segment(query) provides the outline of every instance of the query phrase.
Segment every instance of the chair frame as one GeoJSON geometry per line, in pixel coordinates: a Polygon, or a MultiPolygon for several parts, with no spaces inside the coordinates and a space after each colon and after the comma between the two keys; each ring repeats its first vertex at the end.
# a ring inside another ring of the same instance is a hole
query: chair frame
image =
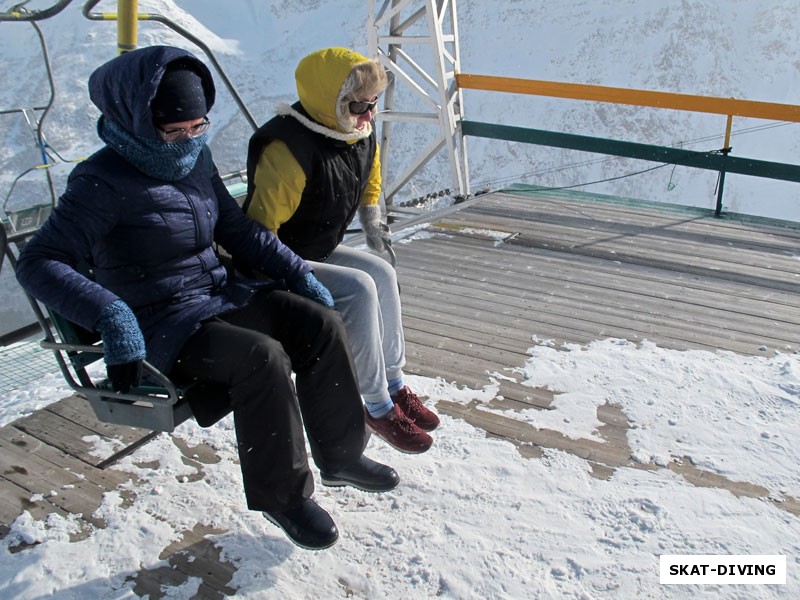
{"type": "MultiPolygon", "coordinates": [[[[144,360],[144,383],[125,393],[113,391],[109,379],[92,377],[87,370],[88,366],[102,358],[104,350],[98,334],[83,329],[38,301],[23,290],[45,337],[39,344],[44,348],[52,351],[66,383],[78,394],[86,398],[98,420],[108,423],[171,433],[179,424],[194,416],[185,394],[191,388],[176,386],[163,372],[144,360]]],[[[7,233],[3,227],[4,248],[3,253],[16,270],[16,257],[12,249],[12,243],[19,249],[32,231],[7,233]]]]}

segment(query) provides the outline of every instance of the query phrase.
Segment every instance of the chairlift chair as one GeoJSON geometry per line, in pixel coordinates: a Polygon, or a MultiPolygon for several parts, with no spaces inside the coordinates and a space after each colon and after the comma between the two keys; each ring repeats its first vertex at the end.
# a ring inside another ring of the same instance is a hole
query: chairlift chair
{"type": "MultiPolygon", "coordinates": [[[[24,292],[45,337],[40,343],[43,348],[51,350],[66,382],[77,394],[86,398],[98,420],[108,423],[170,433],[180,424],[195,415],[200,426],[210,426],[230,412],[227,391],[223,386],[201,383],[179,386],[157,368],[145,361],[143,383],[126,393],[115,392],[107,378],[90,374],[88,367],[102,358],[104,350],[98,333],[89,331],[70,321],[46,306],[42,309],[38,300],[24,292]],[[215,399],[196,416],[191,406],[191,398],[215,399]]],[[[38,226],[25,231],[7,233],[4,223],[3,236],[4,256],[8,258],[12,268],[16,268],[16,258],[11,245],[21,248],[25,240],[38,226]]]]}
{"type": "Polygon", "coordinates": [[[163,373],[145,361],[144,368],[146,382],[131,389],[128,393],[116,392],[112,389],[110,381],[103,377],[92,377],[86,368],[102,358],[103,347],[98,334],[86,330],[46,307],[49,321],[40,321],[46,338],[41,341],[42,348],[52,350],[63,376],[70,387],[88,400],[98,420],[104,422],[158,431],[169,432],[193,415],[186,396],[187,389],[178,387],[163,373]]]}

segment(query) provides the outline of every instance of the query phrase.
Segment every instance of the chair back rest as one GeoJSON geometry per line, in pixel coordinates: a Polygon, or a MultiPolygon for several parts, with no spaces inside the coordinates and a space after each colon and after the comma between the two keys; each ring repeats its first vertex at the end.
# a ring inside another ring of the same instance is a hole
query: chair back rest
{"type": "MultiPolygon", "coordinates": [[[[47,312],[51,322],[62,343],[64,344],[87,345],[95,345],[99,343],[101,339],[99,333],[88,330],[74,323],[48,307],[46,307],[47,312]]],[[[86,352],[71,350],[66,352],[71,362],[76,369],[82,369],[98,360],[102,357],[102,353],[86,352]]]]}

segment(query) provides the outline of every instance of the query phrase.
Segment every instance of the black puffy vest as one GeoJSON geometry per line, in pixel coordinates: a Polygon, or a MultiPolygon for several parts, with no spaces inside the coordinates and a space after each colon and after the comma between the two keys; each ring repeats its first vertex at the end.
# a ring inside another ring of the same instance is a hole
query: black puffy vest
{"type": "MultiPolygon", "coordinates": [[[[249,142],[247,163],[248,193],[244,206],[246,212],[254,191],[255,170],[263,150],[271,141],[280,140],[286,144],[305,174],[306,184],[298,208],[288,221],[282,224],[277,234],[281,241],[306,260],[324,261],[342,240],[349,224],[353,220],[367,185],[377,146],[375,131],[369,137],[352,144],[330,138],[310,130],[292,116],[281,115],[273,118],[254,133],[249,142]]],[[[308,116],[298,101],[292,107],[304,116],[308,116]]]]}

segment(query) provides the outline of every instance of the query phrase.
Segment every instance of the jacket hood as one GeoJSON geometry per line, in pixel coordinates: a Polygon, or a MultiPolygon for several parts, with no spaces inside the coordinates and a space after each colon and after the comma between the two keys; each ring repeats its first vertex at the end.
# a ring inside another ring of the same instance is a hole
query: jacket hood
{"type": "Polygon", "coordinates": [[[299,100],[306,111],[314,120],[333,130],[337,130],[336,104],[342,85],[352,69],[355,65],[369,61],[365,56],[344,47],[334,47],[316,51],[303,58],[296,69],[295,76],[299,100]]]}
{"type": "Polygon", "coordinates": [[[151,104],[168,64],[179,59],[187,60],[196,64],[201,75],[208,110],[212,108],[215,98],[215,89],[211,73],[205,64],[188,51],[174,47],[160,46],[151,46],[122,54],[104,64],[95,70],[90,77],[88,86],[90,99],[101,112],[104,117],[111,120],[135,136],[152,139],[159,139],[158,132],[153,122],[151,104]]]}

